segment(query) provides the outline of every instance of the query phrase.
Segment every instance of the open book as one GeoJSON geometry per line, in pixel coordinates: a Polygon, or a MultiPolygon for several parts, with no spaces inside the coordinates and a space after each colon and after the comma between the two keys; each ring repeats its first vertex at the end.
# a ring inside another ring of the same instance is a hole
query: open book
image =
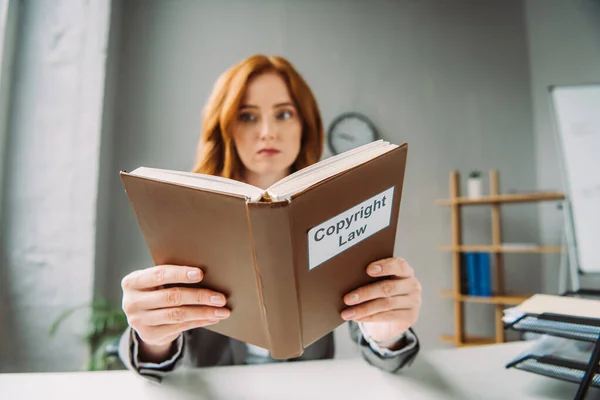
{"type": "Polygon", "coordinates": [[[287,200],[293,195],[302,191],[324,180],[368,161],[394,149],[399,146],[381,140],[373,142],[352,150],[337,155],[321,161],[294,173],[280,180],[265,190],[236,180],[216,176],[186,172],[143,167],[138,168],[131,172],[132,175],[165,181],[218,192],[244,196],[250,201],[258,201],[262,199],[270,199],[274,201],[287,200]]]}
{"type": "Polygon", "coordinates": [[[321,161],[286,177],[265,190],[230,179],[194,173],[141,167],[129,172],[121,171],[121,180],[155,265],[166,264],[196,266],[204,270],[204,280],[197,285],[219,291],[227,296],[231,315],[228,319],[206,328],[239,340],[268,349],[273,358],[287,359],[301,355],[305,348],[343,323],[340,313],[344,309],[343,296],[350,291],[373,281],[365,272],[367,265],[376,260],[393,256],[407,154],[407,145],[395,145],[380,140],[321,161]]]}

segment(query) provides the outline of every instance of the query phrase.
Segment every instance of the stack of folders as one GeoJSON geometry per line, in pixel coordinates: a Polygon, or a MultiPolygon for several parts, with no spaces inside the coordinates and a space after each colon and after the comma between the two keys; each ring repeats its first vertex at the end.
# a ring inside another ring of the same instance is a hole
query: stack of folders
{"type": "Polygon", "coordinates": [[[471,296],[483,296],[488,297],[492,295],[491,284],[491,267],[490,254],[485,252],[463,252],[462,283],[462,293],[471,296]]]}
{"type": "Polygon", "coordinates": [[[528,299],[520,305],[505,310],[503,319],[507,328],[522,332],[530,332],[540,334],[539,339],[535,340],[531,348],[520,354],[508,364],[505,368],[514,368],[578,384],[582,382],[591,362],[595,364],[590,382],[591,386],[600,388],[600,370],[598,366],[598,356],[593,354],[597,349],[597,343],[600,337],[600,293],[596,293],[595,299],[588,292],[588,296],[564,296],[537,294],[528,299]]]}

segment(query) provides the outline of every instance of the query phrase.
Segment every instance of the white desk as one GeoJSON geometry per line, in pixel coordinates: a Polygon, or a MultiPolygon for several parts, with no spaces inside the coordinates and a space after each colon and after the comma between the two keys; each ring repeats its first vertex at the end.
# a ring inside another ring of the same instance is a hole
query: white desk
{"type": "MultiPolygon", "coordinates": [[[[523,371],[505,370],[504,365],[531,343],[508,343],[497,345],[421,352],[416,362],[401,375],[388,374],[368,365],[361,359],[306,362],[252,366],[222,367],[182,371],[173,374],[161,384],[151,383],[129,371],[17,374],[0,374],[0,400],[34,399],[89,400],[143,399],[149,400],[252,399],[359,399],[363,400],[400,399],[478,399],[572,399],[576,391],[576,385],[547,378],[523,371]]],[[[600,391],[591,388],[586,399],[600,399],[600,391]]]]}

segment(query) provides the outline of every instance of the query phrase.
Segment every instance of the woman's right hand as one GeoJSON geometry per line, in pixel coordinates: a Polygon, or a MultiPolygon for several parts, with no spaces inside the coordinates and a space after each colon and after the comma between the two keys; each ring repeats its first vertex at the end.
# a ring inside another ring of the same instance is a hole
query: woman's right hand
{"type": "Polygon", "coordinates": [[[226,297],[221,293],[206,289],[174,286],[165,289],[164,285],[171,285],[197,283],[203,279],[203,272],[200,268],[172,265],[161,265],[132,272],[123,278],[121,284],[123,292],[122,307],[127,317],[129,325],[136,331],[142,341],[143,352],[148,360],[160,359],[168,353],[172,344],[181,332],[191,329],[215,324],[229,317],[231,311],[225,307],[226,297]]]}

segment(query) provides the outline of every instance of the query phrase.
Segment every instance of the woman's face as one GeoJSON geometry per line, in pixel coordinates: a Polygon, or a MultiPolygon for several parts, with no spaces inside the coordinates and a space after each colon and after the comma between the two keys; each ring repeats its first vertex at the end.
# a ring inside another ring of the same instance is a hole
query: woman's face
{"type": "Polygon", "coordinates": [[[285,81],[276,73],[264,73],[253,78],[249,83],[244,97],[241,102],[236,121],[233,127],[233,138],[239,156],[245,167],[246,180],[269,180],[273,182],[287,175],[291,166],[298,156],[301,144],[302,124],[295,106],[290,96],[285,81]]]}

